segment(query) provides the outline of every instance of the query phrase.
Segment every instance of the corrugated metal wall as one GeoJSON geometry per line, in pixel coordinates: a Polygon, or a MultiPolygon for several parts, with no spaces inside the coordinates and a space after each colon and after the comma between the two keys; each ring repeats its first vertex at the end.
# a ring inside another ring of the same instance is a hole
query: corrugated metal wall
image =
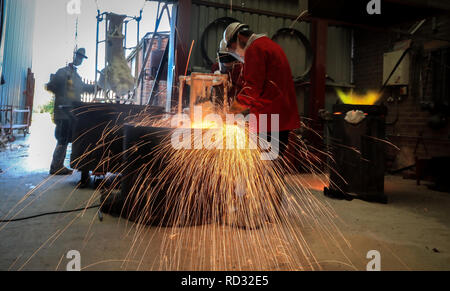
{"type": "Polygon", "coordinates": [[[350,29],[346,28],[338,27],[334,27],[330,26],[328,29],[327,54],[327,73],[336,83],[341,84],[345,84],[349,85],[351,81],[351,68],[352,62],[351,58],[352,44],[352,34],[350,29]]]}
{"type": "MultiPolygon", "coordinates": [[[[227,9],[195,4],[195,0],[191,12],[191,19],[190,36],[191,40],[195,40],[195,47],[190,62],[190,67],[205,67],[200,48],[202,33],[209,24],[218,18],[226,16],[234,18],[250,25],[251,29],[258,33],[265,33],[271,38],[278,29],[291,26],[293,20],[289,18],[270,16],[227,9]]],[[[341,83],[350,84],[351,68],[351,32],[349,29],[337,27],[330,27],[328,37],[328,55],[327,59],[328,73],[337,83],[341,83]]],[[[233,5],[238,5],[247,8],[269,11],[281,14],[297,16],[307,8],[307,0],[279,0],[275,1],[267,0],[232,0],[233,5]]],[[[305,70],[306,57],[305,52],[301,44],[297,40],[289,38],[279,39],[278,42],[284,49],[289,59],[294,77],[302,74],[305,70]]],[[[206,37],[208,54],[210,59],[214,60],[219,43],[222,38],[224,27],[216,27],[209,31],[206,37]]],[[[310,24],[304,22],[300,24],[296,23],[294,27],[299,30],[309,38],[310,32],[310,24]]],[[[217,0],[213,1],[208,1],[212,2],[230,5],[230,0],[217,0]]]]}
{"type": "Polygon", "coordinates": [[[330,26],[328,29],[327,52],[327,73],[330,79],[326,83],[332,83],[331,78],[334,82],[334,86],[327,86],[326,90],[325,107],[326,110],[331,111],[338,98],[335,88],[339,87],[345,91],[351,90],[350,89],[352,81],[352,33],[351,29],[339,27],[334,27],[330,26]]]}
{"type": "Polygon", "coordinates": [[[25,105],[25,97],[23,93],[26,88],[26,83],[27,69],[31,68],[32,64],[34,21],[35,17],[35,0],[5,0],[5,7],[6,20],[5,31],[5,44],[2,63],[3,73],[6,84],[0,87],[0,105],[10,105],[22,107],[25,105]]]}
{"type": "MultiPolygon", "coordinates": [[[[257,14],[228,9],[192,4],[190,38],[196,42],[195,49],[191,58],[191,67],[196,66],[204,67],[205,65],[200,51],[201,37],[206,27],[212,22],[218,18],[226,16],[231,17],[250,25],[251,29],[258,33],[265,33],[271,38],[279,28],[288,27],[292,24],[293,20],[281,17],[277,17],[257,14]]],[[[242,5],[243,7],[280,13],[294,15],[299,14],[305,6],[301,2],[294,0],[262,1],[249,0],[245,1],[233,1],[233,5],[242,5]]],[[[293,73],[303,74],[305,63],[305,54],[301,46],[295,40],[288,39],[279,41],[291,61],[293,73]]],[[[208,55],[214,61],[219,43],[222,38],[225,27],[215,27],[209,30],[206,36],[208,55]]],[[[294,27],[302,32],[309,37],[309,25],[305,23],[297,24],[294,27]]],[[[230,4],[230,0],[217,0],[213,2],[224,4],[230,4]]]]}

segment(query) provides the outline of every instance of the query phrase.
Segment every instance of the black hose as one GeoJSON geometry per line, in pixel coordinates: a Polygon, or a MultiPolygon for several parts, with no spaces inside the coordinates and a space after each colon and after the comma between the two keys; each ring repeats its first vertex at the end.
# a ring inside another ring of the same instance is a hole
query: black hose
{"type": "Polygon", "coordinates": [[[239,21],[233,18],[229,17],[222,17],[215,20],[206,27],[202,34],[200,42],[201,42],[201,54],[205,63],[206,67],[211,67],[215,62],[212,61],[208,54],[207,50],[206,37],[209,30],[216,26],[223,25],[226,27],[232,23],[235,22],[239,22],[239,21]]]}
{"type": "Polygon", "coordinates": [[[99,208],[102,206],[100,205],[96,205],[94,206],[87,207],[71,210],[61,211],[44,213],[27,217],[20,218],[7,220],[0,220],[0,223],[4,223],[15,222],[20,221],[27,220],[39,217],[50,215],[62,214],[76,212],[82,211],[95,208],[99,208]]]}
{"type": "Polygon", "coordinates": [[[298,38],[303,45],[305,49],[306,55],[306,68],[303,74],[294,77],[294,83],[301,83],[305,82],[308,78],[313,64],[314,56],[312,47],[310,42],[306,36],[303,33],[296,29],[290,28],[281,28],[273,35],[272,40],[276,42],[276,39],[280,36],[284,35],[298,38]]]}

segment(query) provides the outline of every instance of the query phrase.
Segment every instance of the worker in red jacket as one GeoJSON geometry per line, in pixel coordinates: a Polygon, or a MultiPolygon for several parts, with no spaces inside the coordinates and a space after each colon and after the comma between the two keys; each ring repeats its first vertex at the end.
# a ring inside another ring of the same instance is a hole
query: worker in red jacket
{"type": "Polygon", "coordinates": [[[300,119],[297,105],[295,87],[290,66],[287,58],[283,50],[280,46],[265,35],[259,35],[254,33],[250,30],[248,25],[236,22],[229,25],[224,32],[224,41],[226,42],[227,48],[244,57],[244,86],[230,109],[231,113],[241,113],[249,110],[251,114],[254,114],[258,121],[258,125],[250,129],[256,133],[268,132],[268,142],[277,132],[280,143],[279,153],[282,156],[287,146],[290,131],[300,127],[300,119]],[[279,116],[279,124],[278,128],[272,126],[271,117],[274,114],[279,116]],[[268,121],[266,127],[262,126],[263,119],[260,120],[261,115],[267,115],[268,121]]]}

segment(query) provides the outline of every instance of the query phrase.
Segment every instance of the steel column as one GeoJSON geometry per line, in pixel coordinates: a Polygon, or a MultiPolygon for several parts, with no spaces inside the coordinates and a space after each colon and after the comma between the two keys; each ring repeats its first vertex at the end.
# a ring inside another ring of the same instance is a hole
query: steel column
{"type": "Polygon", "coordinates": [[[186,70],[188,54],[189,53],[190,35],[190,23],[192,0],[179,0],[178,5],[178,15],[176,24],[177,28],[177,48],[176,57],[177,61],[176,70],[176,76],[183,75],[186,70]]]}
{"type": "MultiPolygon", "coordinates": [[[[172,9],[172,14],[170,20],[170,26],[171,26],[169,43],[168,54],[168,70],[167,83],[166,106],[166,112],[170,112],[172,107],[172,100],[173,86],[175,78],[174,79],[175,67],[175,48],[176,40],[175,42],[176,33],[175,29],[177,21],[177,17],[178,5],[173,4],[172,9]]],[[[159,70],[162,70],[161,65],[159,70]]],[[[167,52],[167,47],[166,50],[167,52]]],[[[155,82],[156,84],[156,79],[155,82]]]]}
{"type": "Polygon", "coordinates": [[[313,120],[315,124],[318,124],[319,118],[319,110],[324,109],[325,107],[326,74],[327,41],[328,23],[323,20],[313,20],[311,27],[311,41],[315,56],[311,73],[311,88],[309,106],[309,117],[313,120]]]}

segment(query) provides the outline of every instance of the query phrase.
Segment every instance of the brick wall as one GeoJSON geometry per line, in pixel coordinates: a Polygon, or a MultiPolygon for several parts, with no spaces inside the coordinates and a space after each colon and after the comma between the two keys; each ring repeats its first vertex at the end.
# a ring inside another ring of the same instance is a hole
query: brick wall
{"type": "MultiPolygon", "coordinates": [[[[137,93],[138,99],[139,101],[142,95],[142,104],[147,104],[148,100],[150,96],[154,81],[153,79],[148,76],[144,77],[143,86],[138,88],[137,93]]],[[[157,89],[154,101],[152,101],[152,105],[159,106],[165,106],[166,100],[165,100],[167,89],[167,81],[161,80],[157,89]]],[[[168,36],[163,36],[160,40],[156,39],[153,43],[151,50],[154,51],[159,49],[161,50],[165,50],[168,44],[168,36]]],[[[151,57],[149,57],[147,62],[145,68],[149,70],[152,66],[151,61],[151,57]]],[[[146,40],[147,52],[150,48],[148,47],[150,43],[151,37],[146,40]]],[[[138,70],[141,71],[141,59],[139,59],[138,66],[138,70]]],[[[142,54],[138,57],[142,59],[142,54]]]]}
{"type": "MultiPolygon", "coordinates": [[[[165,107],[166,105],[167,83],[167,81],[160,81],[159,84],[158,88],[156,88],[156,92],[152,100],[151,105],[165,107]]],[[[149,80],[144,82],[144,88],[143,93],[144,91],[143,100],[143,104],[147,104],[148,100],[150,96],[151,92],[154,82],[153,80],[149,80]]]]}
{"type": "MultiPolygon", "coordinates": [[[[393,168],[401,168],[414,164],[415,158],[415,151],[417,143],[417,157],[422,158],[441,156],[450,156],[450,126],[439,130],[432,130],[427,123],[432,114],[421,109],[421,101],[432,99],[433,93],[431,89],[421,98],[417,90],[413,90],[414,85],[409,87],[409,95],[402,98],[397,107],[397,103],[386,103],[389,109],[387,119],[388,123],[396,120],[398,109],[398,122],[387,127],[388,139],[400,149],[400,153],[391,148],[389,151],[395,159],[393,168]]],[[[366,91],[372,89],[378,89],[382,86],[383,78],[383,54],[392,50],[395,43],[404,39],[405,37],[395,32],[358,30],[355,33],[355,58],[354,62],[356,90],[366,91]]],[[[431,19],[418,31],[418,34],[432,36],[436,38],[450,38],[450,17],[438,17],[434,23],[431,19]]],[[[417,41],[421,44],[428,44],[433,40],[420,38],[422,39],[417,41]]],[[[398,29],[406,29],[412,25],[408,24],[398,29]]],[[[386,90],[385,97],[390,95],[389,90],[386,90]]],[[[426,87],[431,88],[431,80],[426,87]]],[[[412,60],[412,67],[417,66],[412,60]]]]}
{"type": "Polygon", "coordinates": [[[371,32],[369,33],[365,30],[357,30],[355,33],[355,45],[354,76],[355,84],[358,89],[367,90],[371,90],[380,88],[382,84],[383,70],[383,54],[389,50],[392,36],[382,32],[371,32]]]}

